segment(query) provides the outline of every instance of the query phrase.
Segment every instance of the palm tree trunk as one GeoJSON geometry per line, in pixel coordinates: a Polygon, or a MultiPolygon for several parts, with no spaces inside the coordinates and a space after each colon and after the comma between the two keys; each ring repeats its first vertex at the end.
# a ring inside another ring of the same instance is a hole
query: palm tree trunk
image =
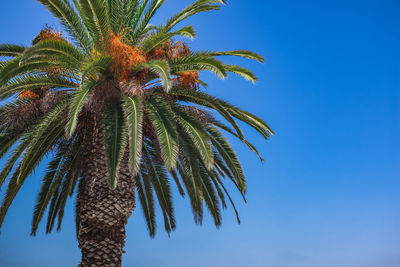
{"type": "Polygon", "coordinates": [[[125,243],[125,227],[130,216],[135,207],[134,178],[131,174],[128,167],[127,156],[123,159],[119,173],[118,187],[113,191],[109,186],[107,162],[105,153],[104,136],[101,130],[94,124],[91,130],[87,129],[84,135],[85,143],[84,161],[82,173],[82,178],[78,195],[78,201],[80,224],[78,235],[79,246],[81,250],[82,256],[80,267],[95,266],[121,266],[121,260],[125,243]]]}

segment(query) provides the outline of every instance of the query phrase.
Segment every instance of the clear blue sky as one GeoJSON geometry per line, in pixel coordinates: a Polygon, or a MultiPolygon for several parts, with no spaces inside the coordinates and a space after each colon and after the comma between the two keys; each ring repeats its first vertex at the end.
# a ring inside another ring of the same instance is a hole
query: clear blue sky
{"type": "MultiPolygon", "coordinates": [[[[237,225],[231,208],[223,214],[223,226],[217,231],[208,216],[201,228],[193,223],[188,200],[182,200],[175,194],[177,229],[170,237],[160,227],[156,239],[149,239],[140,208],[136,210],[128,225],[127,253],[123,257],[124,266],[145,267],[200,267],[204,266],[259,267],[400,267],[400,13],[400,3],[395,0],[276,1],[264,0],[232,0],[222,11],[200,15],[188,22],[197,28],[198,38],[190,44],[201,49],[251,49],[264,55],[268,59],[264,65],[243,60],[237,61],[255,70],[261,80],[255,86],[236,77],[223,81],[204,75],[211,92],[263,117],[278,134],[267,142],[249,129],[248,137],[257,144],[267,161],[264,165],[240,144],[235,142],[249,181],[248,204],[242,204],[239,195],[235,193],[243,224],[237,225]]],[[[29,180],[9,211],[0,238],[0,267],[62,267],[77,266],[80,254],[75,237],[72,207],[68,206],[62,232],[45,236],[43,226],[37,237],[29,237],[32,212],[42,173],[38,171],[29,180]]],[[[55,22],[46,10],[33,0],[2,1],[0,41],[27,44],[44,24],[55,22]]],[[[188,4],[192,0],[167,0],[165,6],[157,16],[156,22],[188,4]]]]}

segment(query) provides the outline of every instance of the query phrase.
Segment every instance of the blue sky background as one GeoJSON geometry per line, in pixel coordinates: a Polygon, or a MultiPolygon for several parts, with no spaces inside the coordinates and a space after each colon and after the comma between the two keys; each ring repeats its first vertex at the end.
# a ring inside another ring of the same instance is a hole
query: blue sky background
{"type": "MultiPolygon", "coordinates": [[[[255,267],[400,267],[400,49],[400,2],[393,0],[278,1],[260,0],[232,0],[222,11],[198,15],[187,23],[195,26],[199,37],[189,45],[196,48],[221,50],[236,49],[251,49],[264,55],[268,61],[263,65],[244,60],[228,59],[253,69],[261,79],[255,86],[237,77],[222,81],[207,75],[202,76],[209,84],[209,91],[264,118],[278,134],[267,142],[248,128],[248,138],[256,143],[267,161],[264,165],[238,142],[234,142],[249,179],[248,204],[242,204],[239,194],[234,193],[243,223],[237,226],[232,208],[223,213],[223,226],[217,231],[208,215],[202,227],[194,225],[188,200],[183,200],[175,194],[177,229],[170,237],[163,231],[161,221],[156,239],[149,239],[140,207],[136,210],[128,225],[127,253],[123,259],[123,266],[152,267],[250,266],[255,267]]],[[[75,266],[79,263],[80,254],[75,237],[72,205],[68,206],[62,232],[45,236],[43,226],[37,237],[29,237],[32,212],[42,173],[43,167],[31,177],[10,209],[0,236],[0,266],[20,267],[75,266]]],[[[9,42],[28,44],[46,23],[55,23],[48,12],[33,0],[2,1],[0,43],[9,42]]],[[[168,0],[154,21],[159,22],[191,2],[191,0],[168,0]]]]}

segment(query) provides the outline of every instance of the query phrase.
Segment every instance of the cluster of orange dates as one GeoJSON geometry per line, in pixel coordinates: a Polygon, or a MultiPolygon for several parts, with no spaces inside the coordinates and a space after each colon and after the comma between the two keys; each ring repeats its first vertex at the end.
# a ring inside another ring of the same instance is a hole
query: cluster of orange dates
{"type": "MultiPolygon", "coordinates": [[[[158,59],[167,58],[172,59],[187,56],[191,53],[187,45],[179,41],[175,42],[168,40],[162,45],[154,49],[150,53],[146,54],[135,46],[131,46],[122,41],[123,37],[112,34],[109,39],[105,48],[108,54],[113,58],[112,71],[119,73],[121,82],[132,78],[132,66],[142,63],[152,59],[158,59]]],[[[188,88],[196,88],[198,85],[199,73],[196,71],[191,71],[185,72],[178,73],[175,82],[179,85],[188,88]]],[[[145,78],[145,73],[141,72],[136,78],[140,80],[145,78]]]]}
{"type": "MultiPolygon", "coordinates": [[[[113,59],[111,70],[115,73],[118,73],[122,82],[132,78],[132,66],[145,62],[150,59],[156,59],[167,58],[172,59],[187,56],[191,53],[190,50],[186,44],[179,41],[175,42],[168,40],[162,45],[154,49],[147,55],[145,53],[135,46],[131,46],[124,42],[123,41],[123,37],[111,33],[109,38],[106,43],[104,49],[113,59]]],[[[178,85],[187,88],[197,88],[199,83],[199,74],[197,71],[179,72],[174,82],[178,85]]],[[[39,41],[52,40],[57,40],[66,41],[61,32],[57,32],[51,27],[48,26],[40,32],[38,37],[39,41]]],[[[19,99],[35,99],[40,96],[30,90],[26,90],[19,94],[19,99]]],[[[57,67],[50,67],[48,73],[52,75],[56,75],[60,73],[61,70],[57,67]]],[[[146,77],[146,73],[142,72],[137,75],[136,79],[143,79],[146,77]]]]}

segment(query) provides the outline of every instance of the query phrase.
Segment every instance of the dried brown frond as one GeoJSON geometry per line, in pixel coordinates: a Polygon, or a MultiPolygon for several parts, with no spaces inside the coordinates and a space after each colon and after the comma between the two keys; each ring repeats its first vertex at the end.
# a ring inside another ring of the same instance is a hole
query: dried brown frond
{"type": "Polygon", "coordinates": [[[132,80],[124,81],[120,82],[120,87],[124,95],[132,95],[130,96],[138,95],[143,96],[144,94],[144,88],[142,84],[135,79],[130,79],[132,80]]]}
{"type": "Polygon", "coordinates": [[[198,120],[202,122],[206,122],[207,123],[215,121],[215,118],[207,111],[198,107],[192,106],[185,106],[185,110],[189,112],[194,117],[198,120]]]}
{"type": "Polygon", "coordinates": [[[21,103],[6,110],[2,114],[2,122],[3,126],[9,127],[15,129],[24,129],[26,125],[27,125],[41,114],[36,101],[28,101],[30,102],[21,103]]]}
{"type": "Polygon", "coordinates": [[[41,98],[40,96],[40,101],[38,101],[40,110],[44,114],[48,112],[55,106],[62,102],[65,98],[66,97],[66,93],[62,91],[53,91],[43,90],[41,98]]]}
{"type": "Polygon", "coordinates": [[[123,42],[123,36],[118,36],[113,33],[112,32],[107,40],[106,40],[104,49],[113,59],[112,67],[112,71],[120,76],[120,80],[124,81],[132,78],[132,66],[138,64],[146,62],[146,57],[144,53],[135,46],[131,46],[123,42]]]}

